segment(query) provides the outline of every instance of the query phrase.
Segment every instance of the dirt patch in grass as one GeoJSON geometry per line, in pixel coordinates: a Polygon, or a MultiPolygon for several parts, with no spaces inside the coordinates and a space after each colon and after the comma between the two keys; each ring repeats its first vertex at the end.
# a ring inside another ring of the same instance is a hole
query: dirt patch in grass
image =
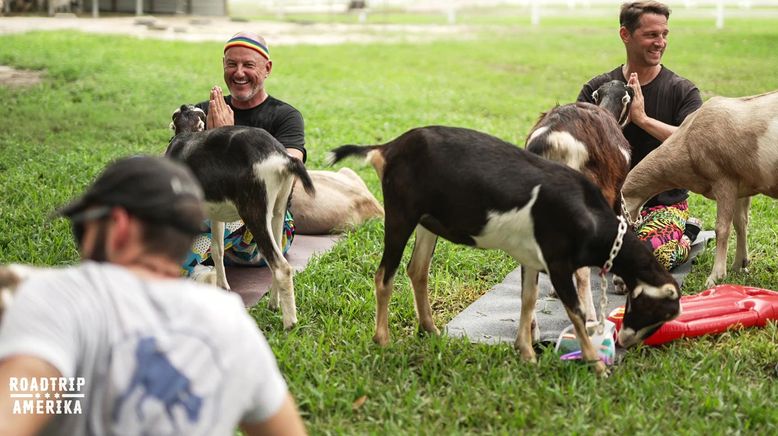
{"type": "Polygon", "coordinates": [[[0,65],[0,86],[12,88],[29,87],[41,83],[43,73],[39,71],[27,70],[18,70],[8,66],[0,65]]]}

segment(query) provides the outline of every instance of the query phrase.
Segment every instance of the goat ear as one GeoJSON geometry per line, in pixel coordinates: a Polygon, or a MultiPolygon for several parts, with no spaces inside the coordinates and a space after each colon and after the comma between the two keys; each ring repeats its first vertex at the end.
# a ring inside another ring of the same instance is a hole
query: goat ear
{"type": "Polygon", "coordinates": [[[174,123],[180,114],[181,110],[179,107],[172,115],[172,121],[173,119],[174,123]]]}
{"type": "Polygon", "coordinates": [[[596,104],[598,101],[598,92],[596,89],[592,94],[592,98],[596,104]]]}

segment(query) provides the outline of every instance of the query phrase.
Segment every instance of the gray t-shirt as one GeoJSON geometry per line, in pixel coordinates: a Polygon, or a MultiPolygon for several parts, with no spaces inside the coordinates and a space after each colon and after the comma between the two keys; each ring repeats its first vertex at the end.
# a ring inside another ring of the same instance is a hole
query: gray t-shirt
{"type": "MultiPolygon", "coordinates": [[[[22,284],[0,327],[0,359],[13,355],[30,355],[43,359],[58,369],[64,377],[83,381],[83,388],[74,383],[68,389],[72,396],[67,411],[74,412],[74,401],[80,401],[81,414],[65,414],[65,405],[60,403],[61,414],[55,414],[44,434],[74,435],[141,434],[232,435],[238,422],[261,422],[277,412],[287,395],[287,387],[267,342],[245,310],[239,296],[184,279],[144,280],[119,266],[87,262],[77,267],[42,271],[22,284]]],[[[17,385],[33,393],[29,382],[17,385]]]]}

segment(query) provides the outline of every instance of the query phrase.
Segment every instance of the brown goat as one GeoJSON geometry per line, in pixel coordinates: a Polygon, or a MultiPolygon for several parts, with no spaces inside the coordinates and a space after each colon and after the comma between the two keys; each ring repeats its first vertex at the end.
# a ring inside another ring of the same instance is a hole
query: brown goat
{"type": "MultiPolygon", "coordinates": [[[[605,84],[595,92],[597,102],[604,103],[604,107],[581,102],[556,107],[547,113],[543,113],[526,140],[525,149],[546,158],[566,165],[582,173],[600,189],[608,203],[617,215],[621,214],[622,206],[620,192],[628,171],[630,162],[630,146],[621,131],[618,120],[628,110],[631,97],[624,82],[613,81],[605,84]]],[[[595,321],[596,315],[591,290],[589,267],[582,267],[575,272],[577,290],[585,311],[587,321],[595,321]]],[[[622,293],[626,290],[620,280],[617,289],[622,293]]]]}
{"type": "Polygon", "coordinates": [[[690,115],[673,134],[630,171],[624,185],[623,192],[626,208],[631,217],[637,217],[640,209],[647,200],[659,193],[674,188],[683,188],[717,201],[716,234],[716,253],[713,269],[706,282],[707,287],[726,276],[727,243],[733,219],[738,242],[732,270],[739,270],[747,266],[747,228],[750,197],[760,193],[778,199],[778,90],[760,95],[737,98],[714,97],[704,103],[700,109],[690,115]]]}

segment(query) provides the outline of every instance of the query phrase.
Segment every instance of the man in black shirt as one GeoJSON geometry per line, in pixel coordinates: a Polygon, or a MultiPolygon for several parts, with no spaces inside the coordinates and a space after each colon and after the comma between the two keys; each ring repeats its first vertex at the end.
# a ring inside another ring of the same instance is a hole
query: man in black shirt
{"type": "MultiPolygon", "coordinates": [[[[611,71],[595,77],[584,85],[577,100],[593,103],[592,93],[602,84],[613,79],[626,82],[635,92],[630,111],[630,123],[622,131],[632,147],[631,167],[633,167],[671,135],[688,115],[700,107],[702,103],[699,91],[693,83],[669,70],[660,63],[667,45],[669,10],[665,4],[650,0],[622,4],[619,34],[625,46],[627,58],[625,63],[611,71]]],[[[699,221],[689,218],[686,190],[672,190],[660,194],[648,201],[641,212],[644,221],[638,229],[638,235],[650,245],[655,255],[668,270],[688,260],[690,248],[690,236],[696,236],[693,228],[699,229],[699,221]],[[691,225],[687,230],[687,219],[691,225]]]]}
{"type": "MultiPolygon", "coordinates": [[[[207,113],[206,129],[232,125],[243,125],[263,128],[276,138],[285,147],[290,155],[305,162],[307,156],[305,147],[304,124],[303,118],[299,111],[290,105],[269,95],[265,89],[265,81],[271,73],[273,64],[264,38],[254,33],[241,32],[230,38],[224,46],[223,66],[225,83],[231,94],[225,97],[218,85],[210,90],[210,99],[195,105],[207,113]]],[[[263,262],[253,237],[241,221],[225,224],[225,264],[257,265],[263,262]]],[[[188,275],[213,274],[211,270],[200,265],[210,256],[210,233],[205,233],[196,239],[191,252],[183,265],[188,275]]],[[[283,253],[287,253],[294,237],[294,224],[291,214],[287,212],[284,224],[283,253]]]]}

